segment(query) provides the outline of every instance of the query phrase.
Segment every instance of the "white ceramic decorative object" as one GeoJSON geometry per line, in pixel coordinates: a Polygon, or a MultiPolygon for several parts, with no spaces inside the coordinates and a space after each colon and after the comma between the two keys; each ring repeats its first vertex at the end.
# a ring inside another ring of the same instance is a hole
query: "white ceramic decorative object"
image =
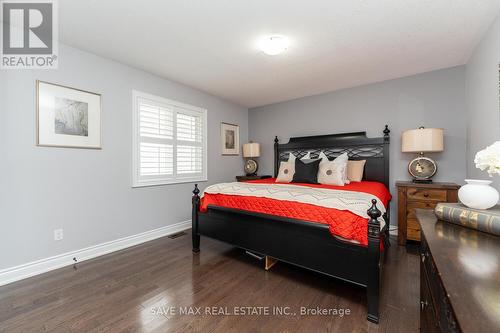
{"type": "Polygon", "coordinates": [[[477,209],[488,209],[494,206],[498,203],[499,199],[499,195],[498,191],[494,188],[489,185],[493,182],[486,180],[481,180],[465,179],[467,184],[463,186],[459,189],[458,194],[460,201],[466,206],[470,208],[477,209]]]}

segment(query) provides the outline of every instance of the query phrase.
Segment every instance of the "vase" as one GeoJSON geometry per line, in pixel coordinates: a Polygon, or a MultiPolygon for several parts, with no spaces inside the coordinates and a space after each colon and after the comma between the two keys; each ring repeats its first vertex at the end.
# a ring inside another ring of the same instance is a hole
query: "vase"
{"type": "Polygon", "coordinates": [[[490,185],[493,181],[484,180],[480,180],[466,179],[465,181],[467,184],[461,187],[458,192],[458,196],[461,202],[466,206],[470,208],[477,209],[488,209],[494,206],[498,203],[499,198],[499,194],[497,190],[490,185]]]}

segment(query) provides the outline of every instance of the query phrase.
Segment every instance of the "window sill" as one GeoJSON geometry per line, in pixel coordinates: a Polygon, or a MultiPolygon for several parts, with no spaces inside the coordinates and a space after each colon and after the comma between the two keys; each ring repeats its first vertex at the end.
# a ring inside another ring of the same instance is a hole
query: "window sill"
{"type": "Polygon", "coordinates": [[[132,188],[151,187],[158,186],[173,185],[180,184],[193,183],[206,182],[209,180],[205,178],[201,178],[199,179],[195,179],[177,180],[169,182],[167,181],[158,182],[144,183],[136,183],[132,184],[132,188]]]}

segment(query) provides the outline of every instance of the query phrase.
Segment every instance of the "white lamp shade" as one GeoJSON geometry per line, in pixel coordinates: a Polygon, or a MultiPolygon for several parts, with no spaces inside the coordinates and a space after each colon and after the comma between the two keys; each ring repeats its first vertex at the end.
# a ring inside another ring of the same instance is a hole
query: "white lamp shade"
{"type": "Polygon", "coordinates": [[[440,152],[444,150],[444,130],[440,128],[421,128],[417,129],[408,130],[404,131],[402,135],[402,152],[422,153],[425,152],[440,152]]]}
{"type": "Polygon", "coordinates": [[[259,157],[260,155],[260,144],[258,143],[247,143],[243,145],[243,156],[246,157],[259,157]]]}

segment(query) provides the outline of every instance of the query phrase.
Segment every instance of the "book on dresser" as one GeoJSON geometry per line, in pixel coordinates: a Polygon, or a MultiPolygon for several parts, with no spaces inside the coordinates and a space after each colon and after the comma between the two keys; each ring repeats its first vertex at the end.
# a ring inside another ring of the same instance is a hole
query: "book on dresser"
{"type": "Polygon", "coordinates": [[[470,228],[500,236],[500,206],[496,206],[490,209],[486,210],[475,209],[469,208],[459,203],[438,203],[435,209],[436,216],[441,220],[456,224],[470,228]]]}

